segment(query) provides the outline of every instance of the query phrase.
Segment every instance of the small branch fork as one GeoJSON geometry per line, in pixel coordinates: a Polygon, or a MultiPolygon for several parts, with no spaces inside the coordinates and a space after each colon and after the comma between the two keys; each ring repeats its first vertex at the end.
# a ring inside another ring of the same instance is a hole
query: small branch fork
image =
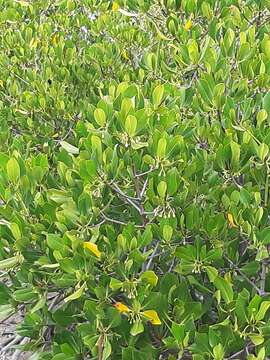
{"type": "Polygon", "coordinates": [[[264,296],[268,294],[265,292],[264,286],[260,288],[251,280],[239,269],[237,265],[233,263],[233,261],[229,259],[225,254],[224,256],[227,261],[235,271],[237,271],[250,285],[255,289],[259,296],[264,296]]]}

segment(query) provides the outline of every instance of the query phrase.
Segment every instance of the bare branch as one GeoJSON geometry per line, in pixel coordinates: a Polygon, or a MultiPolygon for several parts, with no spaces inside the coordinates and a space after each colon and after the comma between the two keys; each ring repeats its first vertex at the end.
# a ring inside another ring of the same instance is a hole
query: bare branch
{"type": "Polygon", "coordinates": [[[140,199],[142,199],[142,197],[143,197],[147,187],[148,182],[148,178],[147,178],[144,183],[143,186],[142,190],[141,191],[139,197],[140,195],[140,199]]]}
{"type": "Polygon", "coordinates": [[[145,263],[143,267],[143,271],[145,271],[149,270],[149,269],[151,266],[153,260],[157,252],[159,246],[159,242],[157,242],[155,248],[154,248],[152,253],[149,258],[147,263],[145,263]]]}

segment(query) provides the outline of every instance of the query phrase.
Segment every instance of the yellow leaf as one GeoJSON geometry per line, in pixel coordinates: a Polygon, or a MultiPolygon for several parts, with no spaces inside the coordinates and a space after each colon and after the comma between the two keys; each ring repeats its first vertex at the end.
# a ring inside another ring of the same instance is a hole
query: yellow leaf
{"type": "Polygon", "coordinates": [[[227,216],[230,228],[231,227],[232,229],[232,227],[236,227],[235,223],[234,222],[233,215],[230,213],[228,213],[227,216]]]}
{"type": "Polygon", "coordinates": [[[130,309],[124,304],[120,302],[118,302],[114,304],[114,307],[121,313],[125,313],[130,311],[130,309]]]}
{"type": "Polygon", "coordinates": [[[230,129],[225,129],[225,133],[230,136],[231,135],[233,134],[233,131],[230,129]]]}
{"type": "Polygon", "coordinates": [[[36,48],[38,44],[38,39],[36,38],[32,38],[30,42],[30,48],[36,48]]]}
{"type": "Polygon", "coordinates": [[[188,31],[189,30],[191,29],[192,25],[192,21],[190,18],[186,23],[184,27],[184,29],[188,31]]]}
{"type": "Polygon", "coordinates": [[[120,8],[118,3],[117,2],[113,2],[112,7],[112,11],[117,12],[119,9],[120,8]]]}
{"type": "Polygon", "coordinates": [[[96,244],[89,242],[84,242],[84,248],[86,248],[92,252],[99,260],[101,256],[101,253],[98,248],[96,244]]]}
{"type": "Polygon", "coordinates": [[[22,6],[30,6],[31,4],[26,1],[22,0],[16,0],[16,2],[20,4],[22,6]]]}
{"type": "Polygon", "coordinates": [[[160,325],[161,323],[161,321],[156,311],[152,310],[147,310],[141,313],[143,314],[143,315],[150,320],[150,322],[154,325],[160,325]]]}
{"type": "Polygon", "coordinates": [[[126,60],[130,59],[129,58],[128,53],[125,49],[122,53],[122,57],[126,60]]]}
{"type": "Polygon", "coordinates": [[[56,45],[57,43],[57,34],[53,34],[52,37],[52,41],[53,45],[56,45]]]}

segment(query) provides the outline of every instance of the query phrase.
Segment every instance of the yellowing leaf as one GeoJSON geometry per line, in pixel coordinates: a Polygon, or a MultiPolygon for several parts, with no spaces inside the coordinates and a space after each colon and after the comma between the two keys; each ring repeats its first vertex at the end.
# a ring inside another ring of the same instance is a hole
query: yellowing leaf
{"type": "Polygon", "coordinates": [[[121,313],[125,313],[130,311],[130,309],[124,304],[120,302],[116,302],[114,305],[115,308],[121,313]]]}
{"type": "Polygon", "coordinates": [[[28,2],[23,0],[16,0],[16,3],[20,4],[22,6],[29,6],[32,5],[28,2]]]}
{"type": "Polygon", "coordinates": [[[30,48],[36,48],[38,44],[38,39],[36,38],[32,38],[30,42],[30,48]]]}
{"type": "Polygon", "coordinates": [[[231,227],[236,227],[236,226],[234,222],[233,215],[230,213],[228,213],[227,216],[229,224],[229,227],[233,228],[231,227]]]}
{"type": "Polygon", "coordinates": [[[57,45],[57,34],[53,34],[52,37],[52,43],[53,45],[57,45]]]}
{"type": "Polygon", "coordinates": [[[189,30],[191,29],[192,25],[192,21],[190,18],[186,23],[184,27],[184,29],[188,31],[189,30]]]}
{"type": "Polygon", "coordinates": [[[123,59],[128,60],[129,60],[128,52],[125,50],[122,52],[122,55],[123,59]]]}
{"type": "Polygon", "coordinates": [[[154,310],[147,310],[141,313],[146,317],[146,318],[150,320],[150,322],[154,325],[160,325],[161,323],[161,321],[156,311],[154,310]]]}
{"type": "Polygon", "coordinates": [[[84,248],[86,248],[92,252],[99,260],[101,256],[101,253],[98,248],[96,244],[89,242],[84,242],[84,248]]]}
{"type": "Polygon", "coordinates": [[[112,7],[112,11],[117,12],[118,11],[120,7],[118,3],[117,2],[113,2],[112,7]]]}

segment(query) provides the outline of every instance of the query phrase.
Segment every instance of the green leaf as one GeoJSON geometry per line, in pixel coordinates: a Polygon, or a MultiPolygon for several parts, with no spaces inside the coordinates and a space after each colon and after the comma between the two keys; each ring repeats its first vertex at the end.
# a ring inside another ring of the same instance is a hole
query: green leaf
{"type": "Polygon", "coordinates": [[[73,154],[79,154],[79,149],[76,147],[70,144],[65,141],[60,141],[60,143],[61,147],[67,151],[68,153],[73,154]]]}
{"type": "Polygon", "coordinates": [[[165,181],[161,181],[158,185],[157,189],[159,196],[163,199],[165,198],[167,187],[167,185],[165,181]]]}
{"type": "Polygon", "coordinates": [[[156,86],[153,92],[152,97],[152,101],[155,108],[157,108],[161,103],[163,98],[164,92],[164,87],[163,85],[160,85],[156,86]]]}
{"type": "Polygon", "coordinates": [[[270,306],[270,301],[263,301],[261,304],[259,309],[255,316],[255,319],[258,321],[260,321],[264,319],[265,315],[268,310],[270,306]]]}
{"type": "Polygon", "coordinates": [[[142,322],[138,320],[139,321],[135,321],[130,331],[130,334],[133,336],[135,336],[143,332],[144,331],[144,327],[142,322]]]}
{"type": "Polygon", "coordinates": [[[102,357],[102,360],[105,360],[109,358],[111,354],[112,349],[111,344],[107,339],[104,346],[102,357]]]}
{"type": "Polygon", "coordinates": [[[177,341],[178,342],[182,342],[185,336],[185,325],[181,324],[178,324],[174,322],[172,322],[171,329],[171,331],[174,337],[177,341]]]}
{"type": "Polygon", "coordinates": [[[98,163],[102,163],[102,146],[101,141],[99,137],[95,135],[94,134],[91,138],[92,146],[93,151],[95,151],[97,156],[98,161],[100,162],[98,163]]]}
{"type": "Polygon", "coordinates": [[[158,281],[158,277],[157,276],[154,272],[155,271],[148,270],[150,271],[145,271],[140,277],[141,280],[146,281],[153,286],[156,286],[158,281]]]}
{"type": "Polygon", "coordinates": [[[34,313],[38,311],[44,307],[46,303],[47,300],[45,296],[42,296],[34,306],[31,310],[31,311],[29,312],[34,313]]]}
{"type": "Polygon", "coordinates": [[[266,157],[267,156],[269,151],[269,147],[264,143],[261,143],[257,148],[257,152],[258,156],[262,162],[263,161],[264,161],[266,157]]]}
{"type": "Polygon", "coordinates": [[[215,268],[211,266],[205,266],[205,269],[209,278],[209,281],[213,283],[218,275],[218,270],[215,268]]]}
{"type": "Polygon", "coordinates": [[[164,239],[168,242],[170,241],[173,233],[173,228],[170,226],[165,224],[163,228],[163,235],[164,239]]]}
{"type": "Polygon", "coordinates": [[[166,180],[168,187],[167,191],[170,196],[174,195],[177,191],[179,184],[179,174],[176,168],[175,167],[171,169],[167,172],[166,180]]]}
{"type": "Polygon", "coordinates": [[[157,157],[160,159],[164,159],[166,155],[167,140],[165,138],[161,138],[158,143],[157,150],[157,157]]]}
{"type": "Polygon", "coordinates": [[[219,345],[214,346],[213,350],[214,358],[216,360],[222,360],[224,359],[224,355],[225,355],[224,349],[221,343],[217,344],[219,345]]]}
{"type": "Polygon", "coordinates": [[[57,250],[61,252],[63,248],[63,241],[61,237],[57,235],[53,234],[47,234],[47,243],[49,247],[53,250],[57,250]]]}
{"type": "Polygon", "coordinates": [[[38,296],[37,292],[33,289],[29,287],[29,288],[20,289],[13,292],[13,298],[17,301],[22,303],[25,302],[31,302],[37,299],[38,296]]]}
{"type": "Polygon", "coordinates": [[[104,127],[106,124],[106,115],[103,109],[99,108],[98,108],[96,109],[95,109],[94,113],[94,117],[97,123],[102,127],[104,127]]]}
{"type": "Polygon", "coordinates": [[[85,282],[81,287],[72,294],[65,298],[64,301],[64,302],[68,303],[67,302],[73,301],[78,299],[83,295],[86,288],[87,286],[85,282]]]}
{"type": "Polygon", "coordinates": [[[122,287],[123,283],[120,281],[114,278],[111,278],[110,283],[110,288],[114,291],[118,290],[122,287]]]}
{"type": "Polygon", "coordinates": [[[231,163],[233,170],[237,170],[239,168],[240,150],[240,145],[233,141],[231,141],[230,146],[231,146],[231,150],[232,154],[231,163]]]}
{"type": "Polygon", "coordinates": [[[257,346],[263,343],[264,342],[264,338],[263,335],[259,334],[250,334],[249,337],[253,344],[257,346]]]}
{"type": "Polygon", "coordinates": [[[23,257],[20,255],[16,255],[18,256],[11,257],[0,261],[0,270],[7,270],[12,268],[19,264],[23,261],[23,257]]]}
{"type": "Polygon", "coordinates": [[[262,123],[266,120],[268,115],[266,110],[265,109],[261,109],[257,114],[256,118],[257,120],[257,125],[260,126],[261,126],[262,123]]]}
{"type": "Polygon", "coordinates": [[[8,178],[11,182],[16,183],[18,180],[20,176],[20,167],[18,162],[15,158],[11,158],[7,163],[6,168],[7,166],[7,172],[8,178]]]}
{"type": "Polygon", "coordinates": [[[229,303],[233,301],[233,292],[232,285],[224,279],[221,277],[217,276],[214,280],[213,282],[215,286],[218,290],[220,290],[223,300],[227,303],[229,303]]]}
{"type": "Polygon", "coordinates": [[[125,122],[125,129],[129,136],[132,137],[135,135],[137,127],[137,121],[136,117],[132,115],[128,115],[125,122]]]}
{"type": "Polygon", "coordinates": [[[264,96],[263,101],[263,106],[264,110],[268,113],[268,119],[270,116],[270,92],[269,92],[264,96]]]}
{"type": "Polygon", "coordinates": [[[12,233],[12,234],[17,241],[21,239],[21,232],[19,227],[17,223],[11,223],[10,225],[10,229],[12,233]]]}

